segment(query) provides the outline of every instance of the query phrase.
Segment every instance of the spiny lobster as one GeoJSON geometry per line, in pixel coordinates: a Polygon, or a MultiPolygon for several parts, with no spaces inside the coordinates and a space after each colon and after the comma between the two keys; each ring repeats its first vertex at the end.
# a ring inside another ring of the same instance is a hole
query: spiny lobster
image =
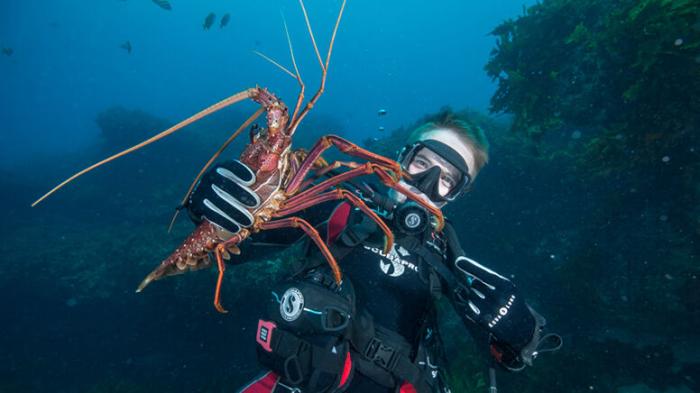
{"type": "Polygon", "coordinates": [[[333,135],[323,136],[308,152],[291,149],[292,138],[300,123],[313,107],[324,91],[328,67],[336,35],[347,0],[342,2],[332,34],[325,61],[321,58],[303,1],[299,0],[305,19],[308,32],[322,71],[320,87],[302,108],[305,86],[299,73],[286,24],[285,27],[294,73],[260,52],[255,52],[297,80],[300,88],[295,107],[290,118],[287,106],[267,89],[256,86],[237,93],[203,110],[145,141],[101,161],[71,176],[33,203],[34,206],[76,178],[104,164],[165,137],[202,118],[245,99],[252,99],[261,107],[247,119],[224,143],[205,165],[192,183],[181,204],[185,204],[201,176],[239,134],[265,112],[267,126],[255,134],[240,156],[240,161],[249,166],[255,174],[255,182],[249,187],[259,195],[261,203],[250,211],[254,219],[252,226],[231,233],[204,219],[182,244],[142,281],[137,289],[138,293],[150,283],[163,277],[212,266],[209,254],[214,253],[219,271],[214,298],[214,307],[221,312],[226,312],[220,303],[220,293],[225,267],[224,261],[240,253],[238,245],[252,234],[266,230],[291,227],[300,228],[314,241],[330,265],[337,283],[342,282],[342,274],[334,257],[315,228],[304,219],[291,215],[318,204],[333,200],[345,200],[371,218],[385,234],[385,253],[391,250],[394,238],[391,231],[378,215],[355,194],[342,188],[342,183],[359,176],[375,174],[383,184],[405,195],[431,212],[436,220],[436,227],[439,231],[444,223],[441,211],[401,185],[399,181],[406,176],[397,162],[366,150],[340,137],[333,135]],[[337,161],[329,164],[320,155],[333,145],[343,153],[364,160],[364,163],[337,161]],[[321,181],[320,179],[342,167],[347,170],[321,181]]]}

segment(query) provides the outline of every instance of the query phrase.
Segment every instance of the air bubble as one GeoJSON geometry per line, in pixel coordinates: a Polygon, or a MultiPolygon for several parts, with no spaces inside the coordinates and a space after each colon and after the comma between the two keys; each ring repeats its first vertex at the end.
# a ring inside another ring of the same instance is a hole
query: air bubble
{"type": "Polygon", "coordinates": [[[662,158],[662,162],[666,163],[670,162],[670,158],[669,156],[665,156],[662,158]]]}
{"type": "Polygon", "coordinates": [[[682,38],[678,38],[674,41],[674,45],[677,46],[681,46],[683,43],[684,42],[682,38]]]}

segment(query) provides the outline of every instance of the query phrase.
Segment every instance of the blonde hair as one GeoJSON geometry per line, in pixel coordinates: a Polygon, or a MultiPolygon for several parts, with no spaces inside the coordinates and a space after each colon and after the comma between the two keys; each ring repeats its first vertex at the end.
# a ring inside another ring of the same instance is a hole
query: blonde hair
{"type": "Polygon", "coordinates": [[[423,123],[416,128],[409,136],[408,143],[412,143],[422,140],[422,136],[431,131],[438,129],[447,129],[453,131],[459,138],[469,149],[473,153],[475,161],[474,176],[488,163],[489,155],[489,142],[482,128],[467,119],[456,114],[449,109],[445,109],[435,115],[429,116],[423,120],[423,123]]]}

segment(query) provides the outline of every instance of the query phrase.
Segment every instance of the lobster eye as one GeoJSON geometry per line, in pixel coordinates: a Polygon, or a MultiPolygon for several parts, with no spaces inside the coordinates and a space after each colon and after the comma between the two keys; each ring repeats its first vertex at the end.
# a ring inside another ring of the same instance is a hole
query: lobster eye
{"type": "Polygon", "coordinates": [[[254,123],[250,128],[250,141],[253,142],[259,138],[263,129],[256,123],[254,123]]]}

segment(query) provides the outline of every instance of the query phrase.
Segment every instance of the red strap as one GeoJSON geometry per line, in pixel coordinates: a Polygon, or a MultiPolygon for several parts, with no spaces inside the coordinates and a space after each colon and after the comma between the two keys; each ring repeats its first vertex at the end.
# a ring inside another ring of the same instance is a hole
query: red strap
{"type": "Polygon", "coordinates": [[[340,382],[339,387],[343,387],[346,383],[347,382],[351,372],[352,368],[352,361],[350,353],[348,350],[345,360],[343,371],[342,373],[340,382]]]}
{"type": "Polygon", "coordinates": [[[279,378],[278,375],[271,371],[270,371],[261,377],[253,381],[241,390],[239,393],[271,393],[274,389],[276,385],[279,378]]]}
{"type": "Polygon", "coordinates": [[[416,393],[416,391],[415,387],[411,384],[407,382],[405,382],[401,385],[399,393],[416,393]]]}
{"type": "Polygon", "coordinates": [[[490,345],[490,352],[497,362],[501,363],[502,361],[503,352],[501,351],[493,345],[490,345]]]}
{"type": "Polygon", "coordinates": [[[326,238],[327,244],[333,243],[342,232],[347,224],[348,218],[352,207],[348,202],[343,202],[335,208],[328,221],[327,226],[327,231],[326,238]]]}

